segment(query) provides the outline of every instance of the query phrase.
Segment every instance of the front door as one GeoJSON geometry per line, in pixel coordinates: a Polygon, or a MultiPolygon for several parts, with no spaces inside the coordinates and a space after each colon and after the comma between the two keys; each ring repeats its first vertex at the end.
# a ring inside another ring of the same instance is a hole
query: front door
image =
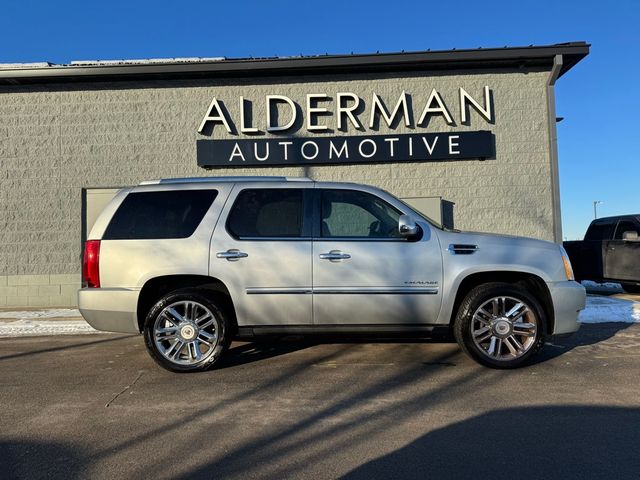
{"type": "Polygon", "coordinates": [[[369,325],[431,324],[436,322],[441,302],[442,266],[439,242],[431,226],[422,223],[423,235],[418,241],[410,241],[400,237],[398,230],[399,216],[403,213],[401,203],[395,206],[373,194],[357,189],[318,189],[316,196],[316,228],[313,245],[313,305],[314,325],[352,324],[369,325]]]}
{"type": "Polygon", "coordinates": [[[635,232],[640,238],[640,225],[636,222],[630,219],[619,220],[616,228],[613,240],[607,241],[603,244],[604,256],[604,278],[622,281],[640,281],[640,240],[637,239],[629,240],[622,239],[625,232],[635,232]]]}
{"type": "Polygon", "coordinates": [[[217,225],[211,241],[210,253],[210,275],[221,280],[229,288],[239,326],[306,325],[312,324],[311,225],[305,214],[305,205],[310,204],[306,199],[313,190],[313,184],[270,188],[263,183],[252,186],[234,187],[219,219],[219,223],[226,219],[226,223],[217,225]]]}

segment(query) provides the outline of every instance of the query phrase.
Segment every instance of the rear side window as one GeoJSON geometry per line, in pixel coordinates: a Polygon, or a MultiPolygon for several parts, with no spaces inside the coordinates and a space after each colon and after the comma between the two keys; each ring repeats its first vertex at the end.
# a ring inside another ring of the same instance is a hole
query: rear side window
{"type": "Polygon", "coordinates": [[[216,197],[218,192],[214,190],[182,190],[178,191],[141,192],[129,194],[119,207],[108,226],[103,237],[106,240],[187,238],[193,234],[216,197]]]}
{"type": "Polygon", "coordinates": [[[304,215],[303,200],[303,191],[299,189],[246,189],[239,194],[230,212],[227,224],[228,231],[234,236],[238,238],[283,237],[303,237],[303,219],[304,215]]]}

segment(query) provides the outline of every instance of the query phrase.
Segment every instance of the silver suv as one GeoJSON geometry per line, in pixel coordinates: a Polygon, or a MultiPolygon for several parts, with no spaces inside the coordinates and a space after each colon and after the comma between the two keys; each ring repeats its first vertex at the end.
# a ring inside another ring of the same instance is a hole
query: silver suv
{"type": "Polygon", "coordinates": [[[314,182],[303,178],[267,177],[224,177],[160,180],[121,190],[99,216],[84,247],[83,286],[78,296],[80,310],[85,319],[98,330],[143,334],[150,355],[163,367],[178,372],[208,369],[222,357],[232,338],[250,338],[262,335],[308,334],[427,335],[439,329],[452,332],[463,350],[482,365],[498,368],[514,368],[528,361],[544,344],[545,336],[572,333],[579,328],[578,313],[585,306],[585,290],[574,281],[570,263],[562,247],[553,243],[532,239],[445,230],[388,192],[360,184],[314,182]]]}

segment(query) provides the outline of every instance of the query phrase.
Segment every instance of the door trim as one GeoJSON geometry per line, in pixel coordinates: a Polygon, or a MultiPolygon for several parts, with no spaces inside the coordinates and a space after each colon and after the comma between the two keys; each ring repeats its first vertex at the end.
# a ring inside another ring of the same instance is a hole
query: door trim
{"type": "Polygon", "coordinates": [[[401,294],[434,295],[438,293],[438,287],[426,288],[409,288],[395,287],[382,288],[372,287],[354,288],[348,287],[344,288],[326,287],[313,287],[313,294],[371,294],[378,295],[401,294]]]}
{"type": "Polygon", "coordinates": [[[250,295],[273,294],[309,294],[313,293],[311,288],[305,287],[300,288],[296,287],[286,288],[288,287],[281,288],[259,287],[247,287],[246,290],[246,294],[250,295]]]}

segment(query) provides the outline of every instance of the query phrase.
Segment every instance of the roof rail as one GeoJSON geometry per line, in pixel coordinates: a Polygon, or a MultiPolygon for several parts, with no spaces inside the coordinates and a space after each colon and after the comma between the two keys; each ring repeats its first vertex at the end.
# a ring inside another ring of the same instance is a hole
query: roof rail
{"type": "Polygon", "coordinates": [[[217,177],[196,177],[174,178],[169,178],[139,182],[142,185],[171,184],[190,183],[220,183],[249,182],[312,182],[313,180],[307,177],[265,176],[221,176],[217,177]]]}

